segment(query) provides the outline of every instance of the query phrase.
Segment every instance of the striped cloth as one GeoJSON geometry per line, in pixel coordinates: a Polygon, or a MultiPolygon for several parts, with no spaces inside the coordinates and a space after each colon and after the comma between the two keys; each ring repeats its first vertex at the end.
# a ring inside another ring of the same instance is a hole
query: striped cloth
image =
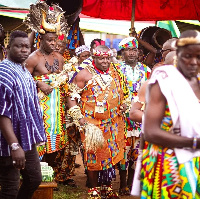
{"type": "MultiPolygon", "coordinates": [[[[27,69],[22,67],[22,65],[14,63],[7,59],[4,59],[0,64],[0,115],[10,118],[12,123],[14,132],[20,144],[24,151],[32,150],[32,145],[38,143],[42,142],[46,140],[40,106],[39,105],[35,83],[31,75],[27,69]]],[[[10,156],[10,149],[0,130],[0,156],[10,156]]]]}

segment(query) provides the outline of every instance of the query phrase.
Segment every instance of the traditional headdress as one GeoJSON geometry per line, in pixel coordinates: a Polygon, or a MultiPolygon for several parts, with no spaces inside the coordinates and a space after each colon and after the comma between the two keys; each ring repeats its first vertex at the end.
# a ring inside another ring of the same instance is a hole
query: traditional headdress
{"type": "Polygon", "coordinates": [[[200,32],[195,30],[186,30],[188,31],[184,31],[181,35],[179,39],[178,38],[175,44],[176,47],[180,47],[188,45],[200,44],[200,32]]]}
{"type": "Polygon", "coordinates": [[[138,42],[136,38],[134,37],[129,37],[124,39],[118,44],[120,45],[118,45],[120,50],[123,49],[130,47],[133,47],[138,48],[138,42]]]}
{"type": "Polygon", "coordinates": [[[93,56],[99,56],[97,57],[102,56],[109,56],[109,57],[113,56],[113,51],[110,49],[109,48],[107,52],[105,52],[97,49],[93,49],[93,56]]]}
{"type": "Polygon", "coordinates": [[[77,56],[81,54],[82,52],[89,51],[90,52],[89,48],[85,45],[83,45],[78,47],[77,47],[75,51],[76,55],[77,56]]]}
{"type": "Polygon", "coordinates": [[[58,35],[65,34],[68,32],[68,28],[66,20],[63,14],[64,14],[62,8],[57,5],[53,4],[52,3],[52,6],[47,5],[44,1],[41,2],[39,1],[35,4],[31,4],[30,7],[30,11],[26,18],[25,17],[24,23],[31,29],[42,34],[44,34],[47,32],[54,32],[58,35]]]}

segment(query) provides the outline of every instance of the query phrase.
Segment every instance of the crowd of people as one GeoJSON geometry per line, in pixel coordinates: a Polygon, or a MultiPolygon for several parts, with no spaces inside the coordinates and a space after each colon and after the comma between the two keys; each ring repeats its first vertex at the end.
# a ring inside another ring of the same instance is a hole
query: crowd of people
{"type": "Polygon", "coordinates": [[[71,53],[71,58],[67,46],[67,24],[61,8],[57,5],[49,6],[44,2],[40,2],[30,8],[42,13],[37,23],[30,19],[35,17],[33,11],[24,22],[33,30],[30,36],[25,32],[18,30],[13,31],[10,35],[6,49],[4,44],[5,34],[2,26],[0,26],[0,166],[0,199],[30,199],[42,181],[40,161],[44,161],[54,168],[54,181],[60,184],[77,187],[76,183],[73,179],[76,163],[76,155],[81,153],[85,170],[87,176],[88,198],[93,199],[112,199],[127,195],[135,195],[144,198],[199,198],[200,192],[199,176],[200,172],[200,122],[198,118],[200,111],[200,80],[199,76],[200,64],[200,33],[195,30],[188,30],[182,33],[180,37],[167,40],[161,48],[162,61],[155,65],[154,61],[156,54],[161,52],[138,37],[134,31],[118,44],[123,60],[117,60],[116,49],[109,49],[102,39],[94,39],[91,43],[90,48],[84,44],[77,47],[71,53]],[[113,190],[112,182],[118,169],[120,179],[119,194],[113,190]],[[141,45],[150,52],[144,59],[141,45]],[[34,42],[37,37],[37,46],[34,42]],[[20,184],[20,174],[22,179],[20,184]]]}

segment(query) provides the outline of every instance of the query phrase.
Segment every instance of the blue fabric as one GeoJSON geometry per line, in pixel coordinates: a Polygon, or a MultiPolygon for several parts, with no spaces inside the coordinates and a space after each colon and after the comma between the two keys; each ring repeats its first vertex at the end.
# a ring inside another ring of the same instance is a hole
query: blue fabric
{"type": "MultiPolygon", "coordinates": [[[[46,137],[44,129],[43,121],[40,107],[35,83],[31,75],[27,69],[18,64],[12,62],[5,58],[0,64],[0,115],[10,118],[12,123],[14,132],[20,144],[24,151],[32,150],[32,145],[44,141],[46,141],[46,137]]],[[[10,156],[10,150],[0,130],[0,156],[10,156]]]]}

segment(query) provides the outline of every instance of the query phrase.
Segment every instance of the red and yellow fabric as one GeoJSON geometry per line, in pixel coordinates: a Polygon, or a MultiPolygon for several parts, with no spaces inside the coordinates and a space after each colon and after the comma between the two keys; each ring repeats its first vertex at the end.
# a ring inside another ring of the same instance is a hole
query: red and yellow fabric
{"type": "MultiPolygon", "coordinates": [[[[104,113],[95,112],[95,107],[98,101],[103,101],[105,94],[106,90],[102,90],[101,86],[96,81],[96,84],[90,84],[83,90],[81,97],[82,103],[81,109],[82,113],[87,121],[95,125],[102,130],[105,142],[102,148],[98,148],[95,152],[91,151],[84,154],[85,158],[86,168],[89,170],[102,170],[111,168],[123,158],[124,148],[125,143],[124,138],[124,122],[123,118],[119,113],[119,108],[124,98],[124,96],[120,81],[121,81],[119,74],[115,68],[112,65],[109,70],[110,70],[110,74],[113,78],[110,84],[109,93],[106,102],[106,107],[104,104],[104,113]],[[98,96],[97,98],[94,91],[98,91],[98,96]]],[[[84,143],[85,138],[85,134],[81,134],[81,138],[84,143]]]]}

